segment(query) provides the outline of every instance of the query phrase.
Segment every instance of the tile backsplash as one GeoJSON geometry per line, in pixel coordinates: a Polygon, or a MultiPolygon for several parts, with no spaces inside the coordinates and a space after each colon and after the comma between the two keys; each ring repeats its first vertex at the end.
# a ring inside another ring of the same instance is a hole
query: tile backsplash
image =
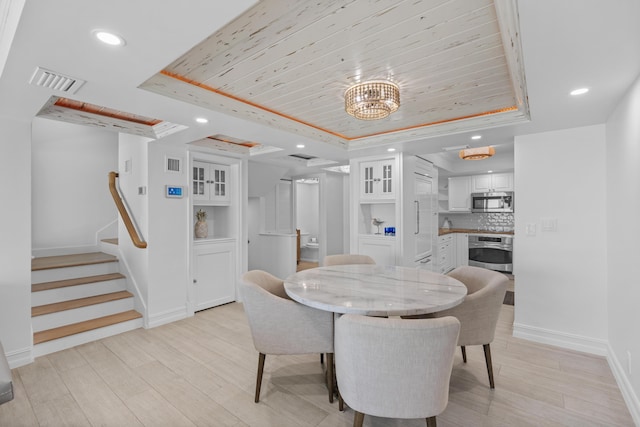
{"type": "Polygon", "coordinates": [[[497,231],[514,231],[514,213],[457,213],[453,214],[449,213],[439,213],[439,227],[442,227],[445,217],[449,219],[452,228],[458,228],[478,230],[497,231]]]}

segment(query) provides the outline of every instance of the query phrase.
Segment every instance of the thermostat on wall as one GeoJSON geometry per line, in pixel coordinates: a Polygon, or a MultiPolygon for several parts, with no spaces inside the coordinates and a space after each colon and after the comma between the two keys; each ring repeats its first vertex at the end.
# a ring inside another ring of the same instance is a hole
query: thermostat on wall
{"type": "Polygon", "coordinates": [[[166,185],[165,188],[165,197],[170,198],[181,198],[185,195],[185,191],[183,186],[178,186],[166,185]]]}

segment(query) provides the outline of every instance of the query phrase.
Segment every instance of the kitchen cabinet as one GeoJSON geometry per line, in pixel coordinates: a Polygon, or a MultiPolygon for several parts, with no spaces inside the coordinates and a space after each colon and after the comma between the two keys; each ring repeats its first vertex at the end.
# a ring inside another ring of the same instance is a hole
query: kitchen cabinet
{"type": "Polygon", "coordinates": [[[378,265],[396,265],[396,241],[394,237],[387,236],[365,235],[361,235],[359,238],[358,254],[362,254],[367,255],[373,258],[378,265]]]}
{"type": "Polygon", "coordinates": [[[193,161],[192,166],[192,199],[201,204],[211,204],[224,205],[230,203],[229,167],[225,165],[216,164],[197,161],[193,161]]]}
{"type": "Polygon", "coordinates": [[[468,233],[455,233],[454,235],[456,240],[455,245],[456,258],[455,261],[455,267],[468,265],[469,258],[468,233]]]}
{"type": "Polygon", "coordinates": [[[497,173],[495,174],[490,174],[476,175],[472,176],[472,192],[492,192],[513,191],[513,173],[497,173]]]}
{"type": "Polygon", "coordinates": [[[449,205],[448,210],[452,212],[470,212],[471,208],[471,176],[462,176],[458,177],[450,177],[448,180],[448,192],[449,190],[448,201],[449,205]]]}
{"type": "Polygon", "coordinates": [[[437,258],[438,262],[437,266],[438,270],[437,271],[444,274],[452,270],[455,266],[456,259],[455,246],[456,242],[454,238],[454,234],[446,234],[448,235],[439,236],[438,241],[437,258]]]}
{"type": "Polygon", "coordinates": [[[362,162],[360,164],[360,180],[359,184],[360,194],[360,200],[363,202],[371,202],[385,200],[393,202],[395,198],[396,187],[398,186],[397,179],[397,173],[395,166],[395,158],[381,160],[362,162]]]}
{"type": "Polygon", "coordinates": [[[418,173],[414,173],[414,204],[415,212],[413,236],[414,246],[414,261],[418,261],[432,254],[432,240],[434,237],[434,231],[438,228],[433,226],[437,219],[437,213],[434,201],[434,195],[435,193],[433,179],[429,176],[418,173]]]}
{"type": "Polygon", "coordinates": [[[235,258],[235,239],[224,239],[217,241],[211,241],[199,242],[194,245],[193,294],[194,312],[230,302],[235,301],[235,281],[236,277],[235,270],[236,263],[235,258]]]}

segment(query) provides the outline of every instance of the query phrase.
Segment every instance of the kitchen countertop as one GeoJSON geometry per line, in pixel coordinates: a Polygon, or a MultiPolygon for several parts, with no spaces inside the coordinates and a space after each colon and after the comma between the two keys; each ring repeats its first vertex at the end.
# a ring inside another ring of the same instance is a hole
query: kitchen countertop
{"type": "Polygon", "coordinates": [[[497,231],[481,230],[473,229],[455,228],[447,229],[439,228],[438,236],[455,233],[479,234],[488,234],[509,235],[514,235],[514,231],[497,231]]]}

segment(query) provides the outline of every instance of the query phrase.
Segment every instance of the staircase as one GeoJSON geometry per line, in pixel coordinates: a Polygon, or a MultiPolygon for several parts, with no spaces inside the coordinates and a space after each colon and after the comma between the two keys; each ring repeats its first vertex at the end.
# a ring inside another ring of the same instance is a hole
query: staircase
{"type": "Polygon", "coordinates": [[[40,356],[141,327],[143,323],[141,314],[134,309],[134,299],[132,294],[126,290],[126,278],[118,272],[118,260],[116,256],[101,252],[93,252],[81,254],[41,257],[32,260],[32,319],[34,350],[34,357],[40,356]]]}

